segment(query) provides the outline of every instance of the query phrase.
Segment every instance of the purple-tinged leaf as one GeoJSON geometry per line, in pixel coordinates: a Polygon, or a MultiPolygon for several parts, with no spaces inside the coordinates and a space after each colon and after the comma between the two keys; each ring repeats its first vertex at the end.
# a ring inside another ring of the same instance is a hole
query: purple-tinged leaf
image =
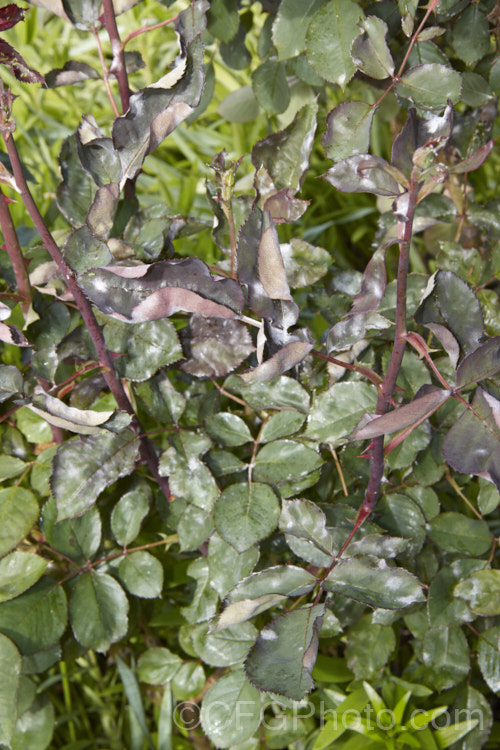
{"type": "Polygon", "coordinates": [[[364,338],[368,330],[385,330],[393,325],[390,320],[375,312],[376,313],[362,313],[348,316],[334,325],[328,332],[326,345],[328,352],[343,350],[357,343],[360,339],[364,338]]]}
{"type": "Polygon", "coordinates": [[[481,388],[477,388],[472,401],[471,408],[467,408],[450,430],[446,436],[442,448],[445,459],[450,466],[461,473],[489,476],[500,491],[500,402],[481,388]]]}
{"type": "Polygon", "coordinates": [[[342,160],[329,169],[322,177],[340,191],[345,192],[367,192],[384,196],[397,196],[400,191],[398,183],[391,172],[390,166],[383,158],[364,154],[358,154],[342,160]]]}
{"type": "Polygon", "coordinates": [[[486,378],[491,377],[500,371],[500,336],[496,336],[482,344],[470,354],[464,358],[457,369],[456,378],[456,386],[462,388],[486,378]]]}
{"type": "Polygon", "coordinates": [[[478,149],[470,156],[458,164],[450,168],[449,172],[453,174],[467,173],[476,170],[484,163],[491,153],[496,142],[496,138],[487,142],[478,149]]]}
{"type": "Polygon", "coordinates": [[[292,341],[281,348],[267,360],[248,372],[240,375],[245,384],[268,381],[280,375],[302,362],[312,349],[314,344],[304,341],[292,341]]]}
{"type": "Polygon", "coordinates": [[[300,109],[294,119],[285,129],[272,134],[255,144],[252,150],[252,162],[257,170],[261,165],[267,170],[278,190],[288,188],[294,195],[300,188],[308,168],[316,131],[318,103],[314,101],[300,109]]]}
{"type": "Polygon", "coordinates": [[[292,191],[287,188],[283,189],[272,194],[266,199],[263,205],[263,209],[269,213],[274,223],[291,223],[297,221],[301,218],[311,202],[307,200],[302,200],[294,197],[292,191]]]}
{"type": "Polygon", "coordinates": [[[101,0],[62,0],[63,8],[72,24],[78,29],[88,31],[92,30],[95,27],[102,12],[102,5],[101,0]]]}
{"type": "Polygon", "coordinates": [[[399,407],[382,416],[374,416],[367,424],[364,419],[351,434],[350,439],[357,440],[372,439],[376,437],[401,430],[411,426],[416,426],[431,415],[451,396],[452,391],[430,386],[424,386],[419,392],[425,391],[422,396],[418,395],[409,403],[399,407]]]}
{"type": "Polygon", "coordinates": [[[453,368],[456,368],[460,354],[460,347],[456,339],[450,331],[442,325],[435,323],[427,323],[426,326],[435,336],[444,348],[450,359],[453,368]]]}
{"type": "Polygon", "coordinates": [[[91,301],[103,312],[126,322],[135,323],[157,320],[180,311],[192,312],[212,317],[232,318],[244,307],[244,298],[240,286],[232,279],[217,279],[211,275],[206,265],[198,258],[186,258],[181,260],[163,261],[149,265],[129,266],[111,266],[87,272],[79,277],[80,284],[91,301]]]}
{"type": "MultiPolygon", "coordinates": [[[[32,403],[26,406],[51,424],[78,434],[87,435],[99,434],[103,428],[116,432],[116,419],[112,419],[118,413],[114,411],[103,411],[83,410],[69,406],[59,399],[51,396],[37,386],[35,392],[32,403]]],[[[130,417],[122,412],[117,423],[123,428],[130,423],[130,417]]]]}
{"type": "Polygon", "coordinates": [[[30,345],[23,333],[15,326],[0,322],[0,341],[22,347],[29,347],[30,345]]]}
{"type": "Polygon", "coordinates": [[[0,404],[6,400],[11,396],[23,392],[23,375],[18,369],[18,368],[12,365],[0,365],[0,404]]]}
{"type": "Polygon", "coordinates": [[[409,177],[413,167],[413,158],[416,151],[420,149],[426,149],[434,154],[445,146],[449,139],[453,123],[453,106],[448,102],[443,115],[435,114],[425,118],[417,118],[415,109],[410,109],[405,125],[395,140],[392,149],[391,163],[409,177]]]}
{"type": "Polygon", "coordinates": [[[338,161],[355,154],[368,153],[371,129],[374,111],[370,105],[362,101],[349,101],[342,103],[333,109],[328,115],[326,123],[326,129],[321,140],[326,156],[334,161],[338,161]]]}
{"type": "Polygon", "coordinates": [[[92,235],[98,239],[103,241],[107,239],[112,229],[119,199],[120,191],[118,183],[109,183],[98,188],[86,217],[86,224],[92,235]]]}
{"type": "Polygon", "coordinates": [[[1,8],[0,9],[0,32],[6,31],[6,30],[11,28],[19,22],[23,20],[26,10],[19,7],[15,4],[8,4],[1,8]]]}
{"type": "Polygon", "coordinates": [[[222,377],[238,367],[255,349],[246,325],[236,320],[217,318],[208,318],[198,315],[192,315],[188,327],[183,330],[182,342],[185,355],[187,360],[180,365],[182,370],[198,377],[222,377]]]}
{"type": "Polygon", "coordinates": [[[72,85],[90,79],[99,79],[100,77],[97,71],[91,66],[86,63],[73,60],[68,60],[61,69],[53,69],[46,74],[45,78],[48,88],[54,88],[62,86],[72,85]]]}
{"type": "Polygon", "coordinates": [[[463,351],[469,353],[476,349],[483,334],[484,326],[483,317],[480,304],[473,292],[465,281],[451,271],[438,271],[430,278],[422,300],[414,316],[416,322],[427,326],[429,323],[441,325],[450,330],[453,335],[458,341],[463,351]]]}
{"type": "Polygon", "coordinates": [[[369,16],[360,21],[359,26],[362,30],[361,34],[353,40],[350,51],[351,57],[354,63],[359,70],[370,77],[381,80],[393,75],[395,66],[385,38],[388,30],[387,24],[381,19],[375,16],[369,16]]]}
{"type": "Polygon", "coordinates": [[[29,83],[45,83],[43,76],[33,69],[29,67],[21,55],[5,40],[0,39],[0,64],[6,65],[15,77],[22,82],[29,83]]]}
{"type": "Polygon", "coordinates": [[[387,278],[385,262],[385,248],[378,248],[375,252],[367,265],[363,274],[360,291],[353,299],[353,303],[348,315],[353,315],[372,312],[376,309],[384,296],[387,282],[387,278]]]}
{"type": "Polygon", "coordinates": [[[258,276],[266,293],[271,299],[284,300],[291,301],[291,297],[280,247],[278,235],[273,222],[268,212],[264,212],[262,224],[262,232],[258,250],[257,259],[258,276]]]}

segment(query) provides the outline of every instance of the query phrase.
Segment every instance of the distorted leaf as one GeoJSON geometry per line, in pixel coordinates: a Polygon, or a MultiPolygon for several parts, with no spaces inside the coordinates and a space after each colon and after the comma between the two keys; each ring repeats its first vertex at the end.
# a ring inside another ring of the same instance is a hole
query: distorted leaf
{"type": "Polygon", "coordinates": [[[32,403],[26,405],[29,409],[50,423],[62,429],[66,429],[82,435],[91,435],[100,433],[103,428],[107,429],[112,428],[114,411],[101,411],[83,410],[68,406],[62,401],[45,393],[42,388],[38,386],[35,390],[32,403]]]}
{"type": "Polygon", "coordinates": [[[391,172],[388,163],[380,157],[364,154],[357,154],[339,161],[324,174],[323,178],[337,189],[343,192],[367,192],[384,196],[397,196],[400,191],[398,183],[391,172]]]}
{"type": "Polygon", "coordinates": [[[248,372],[239,375],[245,384],[256,382],[265,382],[273,379],[301,363],[312,349],[314,344],[307,341],[297,340],[286,344],[268,359],[248,372]]]}
{"type": "Polygon", "coordinates": [[[120,477],[128,475],[133,471],[138,455],[138,441],[134,432],[128,428],[117,434],[105,432],[68,441],[60,446],[53,462],[53,470],[51,484],[58,511],[58,520],[77,517],[91,507],[101,492],[120,477]]]}
{"type": "Polygon", "coordinates": [[[261,690],[270,691],[300,701],[313,687],[311,674],[316,658],[318,643],[318,634],[324,613],[324,604],[303,607],[279,616],[262,630],[245,663],[245,672],[251,683],[261,690]]]}
{"type": "Polygon", "coordinates": [[[359,25],[363,32],[353,40],[350,50],[351,57],[356,67],[371,78],[384,79],[394,74],[394,62],[385,39],[388,29],[387,24],[381,19],[376,16],[368,16],[360,21],[359,25]]]}

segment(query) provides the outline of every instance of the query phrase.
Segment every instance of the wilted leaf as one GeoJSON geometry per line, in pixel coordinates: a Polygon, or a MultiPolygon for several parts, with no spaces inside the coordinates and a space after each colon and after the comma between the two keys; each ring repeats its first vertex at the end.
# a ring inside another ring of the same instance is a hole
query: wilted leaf
{"type": "Polygon", "coordinates": [[[262,164],[273,180],[278,189],[289,188],[294,194],[300,189],[308,167],[315,135],[318,105],[315,100],[299,110],[294,119],[285,129],[273,133],[255,144],[252,150],[252,162],[257,170],[262,164]]]}
{"type": "Polygon", "coordinates": [[[366,604],[387,609],[400,609],[425,599],[418,579],[413,575],[403,568],[391,567],[382,559],[371,556],[365,556],[339,560],[324,582],[325,589],[349,597],[366,604]]]}
{"type": "MultiPolygon", "coordinates": [[[[36,387],[32,404],[26,404],[28,408],[51,424],[78,434],[87,435],[99,434],[102,430],[113,428],[113,417],[118,413],[114,411],[102,411],[82,410],[69,406],[59,399],[45,393],[41,387],[36,387]]],[[[126,417],[124,422],[120,417],[121,426],[125,426],[130,421],[127,415],[122,415],[126,417]]]]}
{"type": "Polygon", "coordinates": [[[61,445],[54,459],[51,484],[58,511],[58,519],[63,520],[81,515],[92,506],[101,492],[120,477],[128,475],[133,471],[138,455],[138,441],[134,432],[128,428],[117,434],[103,432],[99,434],[68,441],[61,445]]]}
{"type": "Polygon", "coordinates": [[[244,298],[240,286],[231,279],[216,279],[211,275],[207,266],[198,258],[185,258],[172,261],[162,261],[148,265],[130,266],[113,266],[95,269],[80,276],[79,281],[86,294],[101,311],[126,322],[139,323],[165,318],[179,311],[199,313],[208,316],[231,318],[244,307],[244,298]]]}
{"type": "Polygon", "coordinates": [[[399,185],[386,161],[380,157],[364,154],[356,154],[338,162],[325,173],[322,177],[337,189],[343,192],[367,192],[384,196],[397,196],[400,191],[399,185]]]}
{"type": "Polygon", "coordinates": [[[107,574],[93,570],[80,575],[72,592],[69,607],[69,611],[72,629],[76,638],[81,645],[103,653],[107,651],[111,644],[119,640],[126,634],[128,626],[128,600],[120,584],[107,574]]]}
{"type": "Polygon", "coordinates": [[[318,644],[318,635],[325,607],[321,605],[303,607],[279,616],[262,630],[245,663],[245,671],[250,682],[261,690],[269,691],[300,701],[313,687],[311,673],[316,659],[318,644]]]}
{"type": "Polygon", "coordinates": [[[312,349],[314,344],[307,341],[296,340],[286,344],[281,348],[267,360],[249,371],[240,375],[241,379],[247,384],[254,382],[264,382],[274,379],[302,362],[312,349]]]}

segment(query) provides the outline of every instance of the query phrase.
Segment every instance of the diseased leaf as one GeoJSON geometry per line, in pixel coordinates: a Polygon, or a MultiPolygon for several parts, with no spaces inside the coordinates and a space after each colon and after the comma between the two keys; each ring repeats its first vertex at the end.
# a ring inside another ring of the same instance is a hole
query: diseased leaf
{"type": "Polygon", "coordinates": [[[359,33],[358,22],[363,15],[361,8],[350,0],[333,0],[316,12],[307,30],[306,37],[306,55],[310,64],[319,75],[331,83],[337,83],[344,91],[347,84],[355,73],[355,67],[350,55],[350,48],[354,39],[359,33]]]}
{"type": "Polygon", "coordinates": [[[259,411],[265,409],[294,408],[304,413],[308,413],[310,400],[309,394],[298,381],[286,376],[281,376],[267,383],[254,383],[247,386],[243,385],[240,378],[233,376],[225,382],[224,387],[239,394],[251,408],[259,411]]]}
{"type": "Polygon", "coordinates": [[[82,574],[78,579],[72,591],[69,606],[70,621],[75,636],[79,643],[88,648],[104,653],[108,650],[111,644],[119,640],[126,634],[128,626],[128,600],[120,584],[107,574],[92,570],[82,574]]]}
{"type": "Polygon", "coordinates": [[[120,578],[122,582],[130,593],[138,597],[149,599],[160,597],[163,586],[163,568],[159,560],[150,553],[146,551],[136,551],[124,557],[119,566],[118,570],[120,578]]]}
{"type": "Polygon", "coordinates": [[[22,660],[18,650],[12,641],[4,635],[0,633],[0,672],[2,675],[2,680],[0,684],[0,743],[8,747],[12,747],[11,742],[18,714],[18,692],[21,676],[22,660]]]}
{"type": "Polygon", "coordinates": [[[253,440],[251,433],[246,423],[238,416],[229,412],[223,412],[209,417],[205,420],[205,426],[209,435],[222,444],[231,447],[242,445],[253,440]]]}
{"type": "Polygon", "coordinates": [[[229,603],[238,602],[247,599],[252,599],[267,593],[279,594],[286,596],[299,596],[312,590],[316,582],[316,578],[310,573],[304,569],[293,565],[279,565],[262,570],[252,574],[238,583],[229,593],[228,598],[229,603]]]}
{"type": "Polygon", "coordinates": [[[19,22],[24,20],[26,9],[21,8],[15,4],[11,3],[4,6],[0,9],[0,32],[3,32],[13,27],[19,22]]]}
{"type": "Polygon", "coordinates": [[[470,669],[470,656],[467,641],[461,627],[453,626],[429,629],[425,634],[422,645],[422,659],[427,668],[427,680],[438,690],[447,689],[457,684],[466,677],[470,669]]]}
{"type": "Polygon", "coordinates": [[[302,362],[312,349],[314,344],[307,341],[296,340],[286,344],[268,359],[264,362],[246,373],[242,373],[240,376],[244,383],[261,382],[272,380],[281,375],[302,362]]]}
{"type": "Polygon", "coordinates": [[[383,625],[372,622],[370,615],[361,618],[350,627],[345,655],[348,667],[354,674],[355,679],[377,679],[383,668],[387,663],[396,646],[396,640],[393,628],[389,625],[383,625]]]}
{"type": "Polygon", "coordinates": [[[7,42],[3,38],[0,41],[0,63],[8,67],[11,73],[20,81],[26,83],[45,83],[43,76],[32,68],[30,68],[22,56],[7,42]]]}
{"type": "Polygon", "coordinates": [[[243,660],[256,639],[258,632],[251,623],[246,622],[227,628],[222,632],[211,632],[210,624],[204,623],[194,627],[190,632],[191,641],[196,654],[202,659],[205,664],[216,667],[231,666],[243,660]]]}
{"type": "Polygon", "coordinates": [[[74,227],[80,227],[84,225],[89,206],[93,201],[96,190],[96,186],[89,174],[85,171],[80,162],[77,151],[75,136],[69,136],[63,143],[59,156],[59,163],[61,174],[63,178],[56,191],[56,200],[57,206],[70,225],[74,227]]]}
{"type": "Polygon", "coordinates": [[[391,567],[382,559],[371,556],[365,556],[339,560],[324,582],[325,589],[349,597],[366,604],[387,609],[400,609],[425,599],[418,579],[413,575],[404,569],[391,567]]]}
{"type": "Polygon", "coordinates": [[[323,462],[321,456],[314,450],[301,443],[290,440],[277,440],[262,447],[257,454],[254,465],[254,476],[257,481],[266,481],[277,485],[288,480],[299,479],[319,468],[323,462]]]}
{"type": "Polygon", "coordinates": [[[307,170],[313,145],[316,128],[318,105],[315,100],[299,110],[290,124],[283,130],[273,133],[255,144],[252,150],[252,162],[257,170],[263,164],[278,189],[289,188],[294,195],[300,189],[307,170]]]}
{"type": "Polygon", "coordinates": [[[500,613],[500,571],[496,569],[487,569],[474,572],[467,578],[461,581],[454,587],[454,595],[466,601],[471,611],[477,614],[485,616],[494,616],[500,613]]]}
{"type": "Polygon", "coordinates": [[[221,598],[226,596],[231,589],[240,581],[251,573],[259,558],[259,551],[257,545],[250,548],[242,553],[238,552],[215,532],[210,538],[208,549],[208,559],[211,584],[221,598]]]}
{"type": "Polygon", "coordinates": [[[196,579],[197,583],[196,589],[191,604],[187,607],[182,607],[181,612],[186,621],[192,624],[209,620],[215,615],[218,599],[217,591],[210,586],[210,574],[208,561],[204,558],[200,557],[192,562],[188,567],[187,572],[189,576],[196,579]]]}
{"type": "Polygon", "coordinates": [[[456,379],[456,383],[457,387],[465,387],[486,378],[492,377],[500,371],[500,336],[496,336],[481,344],[472,353],[465,357],[457,368],[456,379]]]}
{"type": "Polygon", "coordinates": [[[243,670],[239,669],[223,675],[216,683],[212,685],[204,696],[200,714],[201,724],[203,730],[212,743],[218,748],[227,748],[240,744],[252,736],[259,726],[261,713],[261,705],[259,693],[246,679],[243,670]],[[244,713],[240,710],[244,706],[244,713]]]}
{"type": "Polygon", "coordinates": [[[325,173],[322,177],[337,189],[343,192],[367,192],[384,196],[397,196],[400,191],[399,185],[386,161],[380,157],[364,154],[357,154],[339,161],[325,173]]]}
{"type": "Polygon", "coordinates": [[[471,155],[462,161],[450,168],[450,173],[455,174],[467,173],[476,170],[484,163],[491,153],[496,143],[496,139],[493,139],[481,146],[471,155]]]}
{"type": "Polygon", "coordinates": [[[368,152],[372,122],[374,111],[370,105],[362,101],[348,101],[340,104],[329,113],[326,122],[326,129],[321,140],[326,156],[336,162],[357,154],[364,154],[368,152]]]}
{"type": "Polygon", "coordinates": [[[312,245],[304,240],[297,238],[292,238],[289,243],[279,245],[284,264],[289,285],[293,288],[302,288],[313,284],[325,275],[332,262],[332,257],[324,248],[312,245]]]}
{"type": "Polygon", "coordinates": [[[12,395],[23,392],[23,377],[18,368],[12,365],[0,365],[0,404],[6,400],[12,395]]]}
{"type": "Polygon", "coordinates": [[[333,540],[326,527],[326,517],[319,507],[309,500],[293,500],[289,501],[283,500],[283,507],[279,522],[279,529],[287,536],[292,536],[307,541],[327,555],[333,558],[333,540]]]}
{"type": "Polygon", "coordinates": [[[305,416],[296,410],[290,409],[278,412],[271,416],[269,420],[264,424],[260,436],[260,443],[263,444],[284,437],[289,436],[297,432],[301,427],[305,420],[305,416]]]}
{"type": "Polygon", "coordinates": [[[449,100],[454,104],[459,100],[462,86],[462,79],[460,73],[447,66],[437,63],[428,63],[410,68],[395,83],[394,91],[402,103],[422,109],[432,111],[444,108],[449,100]]]}
{"type": "Polygon", "coordinates": [[[313,687],[311,673],[316,659],[318,644],[318,635],[325,609],[324,604],[303,607],[279,616],[262,630],[245,663],[245,671],[249,681],[259,689],[273,692],[295,700],[301,700],[313,687]]]}
{"type": "Polygon", "coordinates": [[[217,486],[209,470],[203,462],[195,456],[185,456],[171,447],[161,455],[159,463],[159,471],[162,476],[168,476],[172,492],[177,496],[184,498],[188,502],[206,511],[211,511],[219,493],[217,486]]]}
{"type": "Polygon", "coordinates": [[[267,485],[256,483],[248,484],[243,483],[231,485],[226,488],[216,502],[214,512],[214,524],[221,537],[239,552],[243,552],[271,533],[277,525],[280,510],[278,498],[272,489],[267,485]]]}
{"type": "Polygon", "coordinates": [[[444,439],[442,448],[445,459],[454,469],[462,473],[481,474],[486,471],[500,492],[500,475],[498,471],[498,462],[500,454],[500,402],[481,388],[477,388],[472,400],[471,409],[466,409],[452,427],[444,439]]]}
{"type": "Polygon", "coordinates": [[[113,509],[111,516],[111,530],[117,542],[123,546],[127,546],[138,536],[143,519],[147,516],[152,495],[150,487],[145,481],[138,486],[123,495],[113,509]]]}
{"type": "Polygon", "coordinates": [[[477,657],[479,666],[484,679],[492,691],[496,693],[500,690],[500,626],[495,626],[482,632],[479,639],[477,653],[477,657]]]}
{"type": "Polygon", "coordinates": [[[253,352],[255,348],[247,328],[244,324],[236,320],[217,318],[207,318],[203,316],[194,314],[191,318],[188,327],[183,332],[182,344],[187,361],[181,363],[181,369],[188,373],[200,377],[221,377],[226,375],[238,366],[253,352]]]}
{"type": "Polygon", "coordinates": [[[88,31],[92,30],[95,26],[101,13],[101,0],[62,0],[63,7],[72,24],[79,29],[88,31]]]}
{"type": "MultiPolygon", "coordinates": [[[[33,402],[26,407],[50,423],[62,429],[70,430],[72,432],[84,435],[92,435],[101,433],[103,428],[110,429],[113,425],[113,418],[118,413],[114,411],[102,411],[83,410],[68,406],[62,401],[47,394],[41,387],[36,387],[34,393],[33,402]]],[[[126,415],[121,415],[119,422],[123,427],[130,421],[126,415]]]]}
{"type": "Polygon", "coordinates": [[[356,67],[371,78],[384,79],[393,75],[395,66],[385,39],[388,29],[387,24],[381,19],[376,16],[368,16],[360,21],[360,26],[362,33],[353,40],[350,50],[351,57],[356,67]]]}
{"type": "Polygon", "coordinates": [[[94,68],[86,63],[73,60],[68,60],[61,69],[53,69],[46,74],[45,79],[48,88],[54,88],[62,86],[72,85],[90,79],[98,79],[100,76],[94,68]]]}
{"type": "Polygon", "coordinates": [[[44,506],[42,514],[42,532],[53,549],[72,559],[82,563],[90,559],[99,549],[101,542],[102,526],[101,519],[98,509],[94,506],[78,518],[64,520],[57,522],[57,508],[54,500],[51,496],[44,506]]]}
{"type": "Polygon", "coordinates": [[[423,392],[422,396],[417,395],[414,400],[407,404],[398,407],[392,411],[382,416],[375,416],[368,421],[362,419],[360,423],[350,436],[352,440],[369,439],[417,425],[434,413],[451,395],[451,391],[431,386],[425,386],[418,392],[423,392]]]}
{"type": "Polygon", "coordinates": [[[10,600],[0,604],[0,632],[9,637],[16,645],[22,655],[29,655],[45,649],[56,643],[63,633],[67,624],[67,611],[66,598],[63,587],[58,585],[56,581],[48,576],[44,576],[33,586],[22,594],[10,600]]]}
{"type": "Polygon", "coordinates": [[[60,446],[53,462],[53,470],[51,484],[58,511],[58,520],[80,516],[93,505],[101,492],[120,477],[128,475],[133,471],[138,455],[138,441],[134,432],[128,428],[117,434],[103,432],[101,434],[89,436],[66,442],[60,446]]]}
{"type": "Polygon", "coordinates": [[[74,230],[67,238],[63,250],[65,259],[71,268],[78,273],[82,273],[92,268],[104,266],[108,265],[112,260],[112,256],[108,246],[102,241],[93,235],[87,225],[74,230]]]}
{"type": "Polygon", "coordinates": [[[80,276],[79,281],[86,294],[101,311],[125,322],[137,323],[162,319],[179,311],[199,313],[208,316],[231,318],[244,307],[243,294],[238,284],[231,279],[216,279],[211,275],[207,266],[198,258],[185,258],[172,261],[162,261],[148,265],[130,266],[112,266],[91,270],[80,276]]]}
{"type": "Polygon", "coordinates": [[[124,355],[117,359],[115,365],[118,373],[129,380],[136,381],[146,381],[162,367],[169,365],[183,358],[182,351],[176,331],[172,323],[166,319],[159,319],[131,325],[122,321],[113,319],[104,326],[104,337],[109,350],[124,355]]]}

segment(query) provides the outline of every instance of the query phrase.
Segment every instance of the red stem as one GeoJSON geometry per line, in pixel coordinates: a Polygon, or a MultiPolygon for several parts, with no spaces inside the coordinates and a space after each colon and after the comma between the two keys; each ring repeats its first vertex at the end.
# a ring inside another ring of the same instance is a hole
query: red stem
{"type": "Polygon", "coordinates": [[[103,9],[104,25],[110,38],[113,61],[110,70],[117,78],[122,107],[124,114],[129,108],[130,103],[129,99],[130,95],[123,48],[120,38],[117,26],[113,0],[103,0],[103,9]]]}
{"type": "Polygon", "coordinates": [[[15,229],[9,209],[6,198],[0,187],[0,226],[4,239],[5,243],[4,247],[9,256],[19,293],[22,299],[22,307],[27,310],[32,300],[32,292],[25,260],[15,229]]]}

